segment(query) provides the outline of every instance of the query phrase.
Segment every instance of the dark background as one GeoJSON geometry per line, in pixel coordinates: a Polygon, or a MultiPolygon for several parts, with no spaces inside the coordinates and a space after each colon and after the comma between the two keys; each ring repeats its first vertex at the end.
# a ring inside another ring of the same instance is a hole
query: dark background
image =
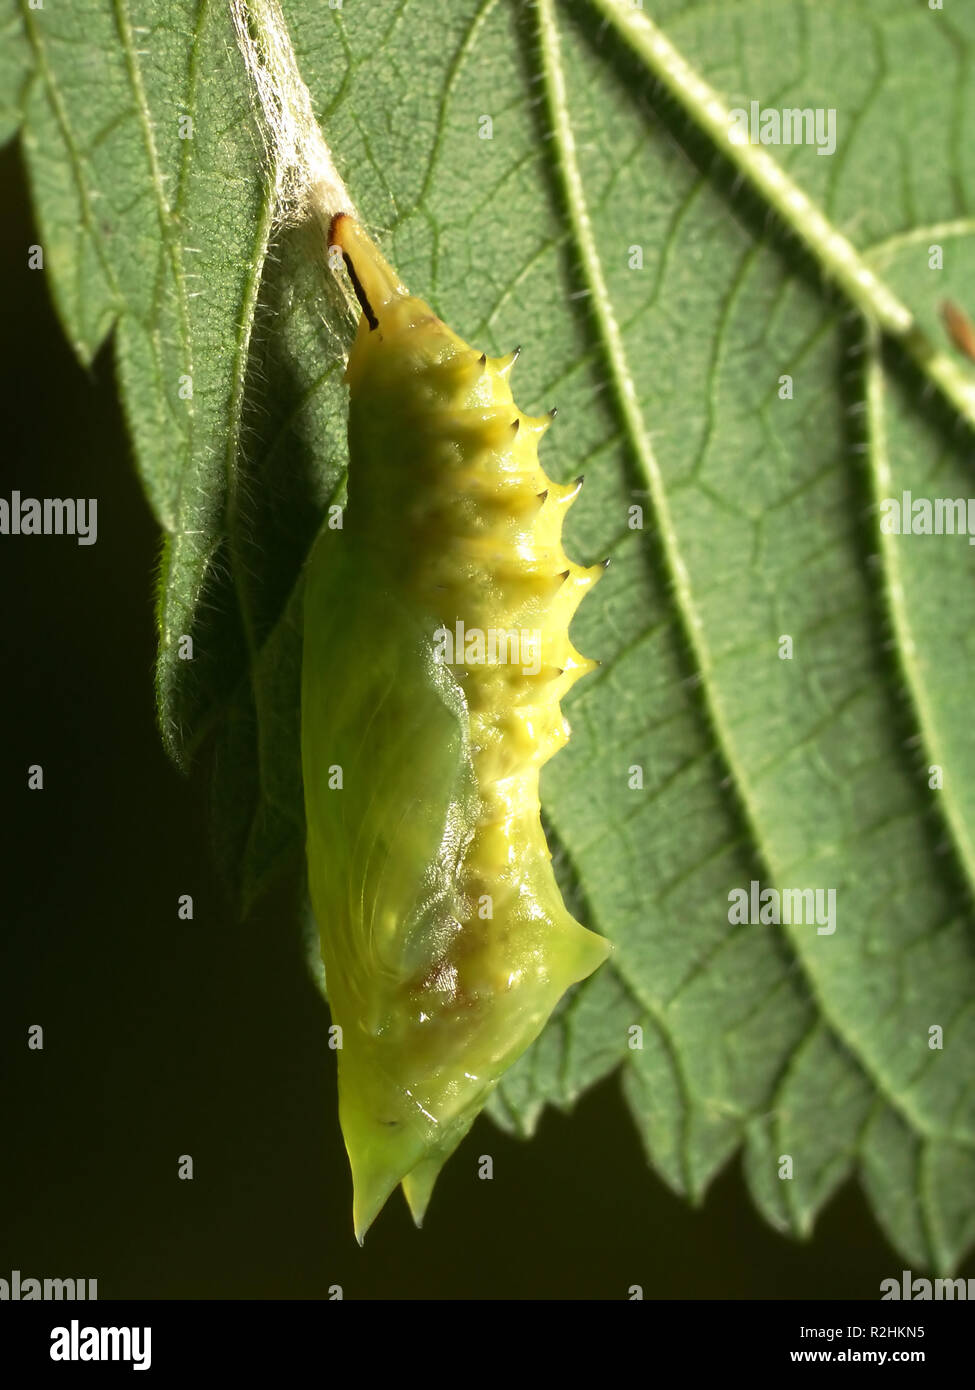
{"type": "Polygon", "coordinates": [[[110,345],[88,373],[73,358],[53,313],[43,273],[27,270],[27,246],[37,240],[18,151],[1,151],[4,448],[0,494],[98,497],[98,544],[83,548],[71,537],[0,537],[0,774],[4,807],[0,955],[0,1276],[97,1278],[100,1298],[322,1298],[338,1283],[347,1298],[625,1298],[630,1284],[641,1284],[646,1298],[878,1298],[880,1281],[903,1268],[852,1183],[830,1204],[811,1243],[800,1245],[771,1232],[751,1205],[736,1159],[696,1211],[668,1191],[648,1168],[614,1076],[590,1092],[569,1118],[548,1111],[532,1144],[511,1140],[483,1116],[441,1177],[421,1234],[396,1193],[359,1250],[351,1232],[351,1184],[338,1123],[327,1011],[306,973],[293,904],[285,891],[244,924],[235,921],[222,895],[209,850],[206,767],[186,781],[166,761],[155,729],[153,699],[153,590],[160,538],[137,481],[116,397],[110,345]],[[44,765],[44,791],[27,791],[27,766],[44,765]],[[477,1156],[494,1155],[494,1181],[476,1179],[477,1156]],[[44,1051],[27,1050],[27,1029],[44,1025],[44,1051]],[[177,919],[177,898],[193,895],[194,921],[177,919]],[[178,1158],[194,1159],[194,1181],[177,1180],[178,1158]]]}

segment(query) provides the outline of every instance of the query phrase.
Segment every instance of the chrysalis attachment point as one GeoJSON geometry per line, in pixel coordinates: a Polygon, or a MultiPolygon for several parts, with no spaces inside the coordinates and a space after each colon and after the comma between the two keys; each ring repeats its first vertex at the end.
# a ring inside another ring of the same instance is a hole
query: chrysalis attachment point
{"type": "Polygon", "coordinates": [[[352,285],[370,331],[374,331],[390,306],[408,297],[408,292],[393,269],[385,260],[350,213],[340,212],[333,217],[329,227],[328,244],[340,247],[352,285]]]}

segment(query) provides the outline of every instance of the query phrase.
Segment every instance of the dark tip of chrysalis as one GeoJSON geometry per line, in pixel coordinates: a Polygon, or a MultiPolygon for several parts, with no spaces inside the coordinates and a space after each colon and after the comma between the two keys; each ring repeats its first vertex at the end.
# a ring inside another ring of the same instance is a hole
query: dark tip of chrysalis
{"type": "Polygon", "coordinates": [[[487,366],[487,357],[486,353],[482,352],[479,358],[479,366],[483,368],[487,366]]]}
{"type": "Polygon", "coordinates": [[[520,419],[516,417],[513,421],[511,426],[513,434],[517,434],[520,428],[520,419]]]}
{"type": "Polygon", "coordinates": [[[548,496],[548,488],[536,495],[538,500],[544,504],[548,496]]]}
{"type": "Polygon", "coordinates": [[[556,407],[552,407],[547,413],[549,418],[553,420],[557,417],[558,411],[556,407]]]}
{"type": "Polygon", "coordinates": [[[570,570],[566,569],[557,576],[563,583],[569,578],[570,574],[570,570]]]}
{"type": "Polygon", "coordinates": [[[610,567],[611,562],[611,558],[609,556],[600,562],[601,566],[604,571],[610,567]]]}
{"type": "Polygon", "coordinates": [[[327,238],[327,243],[329,246],[339,244],[338,237],[339,228],[344,220],[350,219],[350,214],[343,211],[339,211],[333,215],[330,221],[327,238]]]}
{"type": "Polygon", "coordinates": [[[522,347],[519,345],[512,350],[511,357],[511,365],[513,366],[519,357],[522,351],[522,347]]]}
{"type": "Polygon", "coordinates": [[[585,475],[580,473],[575,480],[575,486],[577,489],[582,487],[585,481],[585,475]]]}

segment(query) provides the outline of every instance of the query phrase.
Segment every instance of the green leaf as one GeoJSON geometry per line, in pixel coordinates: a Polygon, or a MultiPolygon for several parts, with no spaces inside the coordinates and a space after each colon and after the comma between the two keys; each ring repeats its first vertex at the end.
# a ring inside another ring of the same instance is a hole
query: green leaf
{"type": "MultiPolygon", "coordinates": [[[[975,370],[951,347],[938,318],[944,298],[965,305],[975,270],[975,148],[970,140],[975,13],[902,0],[857,0],[826,8],[804,0],[742,0],[721,6],[657,0],[653,16],[620,0],[465,0],[398,7],[285,0],[283,12],[327,142],[363,217],[407,282],[471,342],[494,354],[524,343],[515,389],[524,410],[560,406],[542,461],[560,481],[585,471],[588,484],[569,521],[568,549],[584,563],[611,554],[612,569],[578,614],[573,640],[603,663],[566,704],[575,736],[543,774],[543,799],[563,883],[585,922],[616,943],[614,961],[578,990],[496,1094],[494,1117],[527,1135],[547,1103],[569,1108],[585,1087],[617,1066],[651,1163],[668,1184],[695,1201],[738,1149],[756,1202],[773,1225],[805,1237],[837,1186],[857,1174],[889,1239],[914,1264],[950,1271],[972,1245],[975,1130],[972,892],[975,875],[975,729],[965,697],[975,644],[975,595],[965,537],[884,534],[878,505],[887,497],[969,497],[975,370]],[[728,142],[728,110],[750,105],[836,111],[836,150],[728,142]],[[836,930],[730,923],[729,891],[761,886],[836,890],[836,930]]],[[[172,756],[186,762],[212,730],[219,847],[245,903],[302,852],[298,736],[302,564],[329,500],[341,501],[345,461],[342,353],[349,322],[308,228],[276,233],[249,83],[226,5],[185,0],[77,0],[1,20],[0,135],[20,119],[51,290],[76,352],[87,362],[111,331],[139,474],[167,538],[160,582],[159,720],[172,756]]]]}

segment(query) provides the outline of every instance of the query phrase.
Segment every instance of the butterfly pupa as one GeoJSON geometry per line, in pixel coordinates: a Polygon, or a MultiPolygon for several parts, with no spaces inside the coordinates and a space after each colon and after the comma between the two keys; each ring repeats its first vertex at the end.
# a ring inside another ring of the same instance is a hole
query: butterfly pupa
{"type": "Polygon", "coordinates": [[[562,902],[540,818],[539,769],[569,737],[559,700],[592,665],[569,642],[568,625],[581,598],[603,571],[571,562],[560,543],[564,515],[579,486],[555,484],[538,465],[538,443],[551,417],[528,418],[515,407],[507,379],[516,354],[493,360],[466,345],[423,301],[411,295],[354,219],[339,214],[328,239],[340,248],[362,310],[345,375],[349,390],[349,466],[347,504],[340,527],[322,529],[306,569],[301,735],[310,887],[337,1047],[340,1120],[353,1175],[355,1232],[359,1241],[399,1182],[419,1225],[437,1176],[506,1070],[538,1035],[564,992],[603,963],[610,943],[575,921],[562,902]]]}

